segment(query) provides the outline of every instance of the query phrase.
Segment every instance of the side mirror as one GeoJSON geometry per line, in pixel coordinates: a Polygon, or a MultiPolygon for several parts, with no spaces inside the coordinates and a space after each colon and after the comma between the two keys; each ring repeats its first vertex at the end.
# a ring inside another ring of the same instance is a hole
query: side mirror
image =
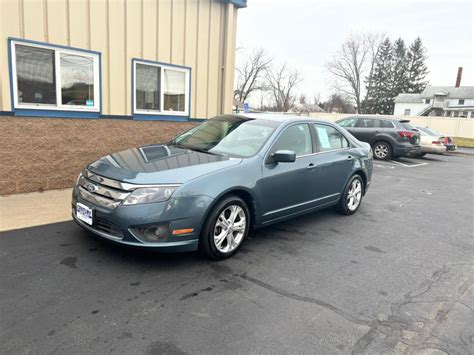
{"type": "Polygon", "coordinates": [[[286,162],[287,163],[291,162],[295,162],[296,158],[296,154],[294,151],[288,150],[279,150],[270,155],[273,161],[273,162],[277,163],[282,162],[282,163],[286,162]]]}

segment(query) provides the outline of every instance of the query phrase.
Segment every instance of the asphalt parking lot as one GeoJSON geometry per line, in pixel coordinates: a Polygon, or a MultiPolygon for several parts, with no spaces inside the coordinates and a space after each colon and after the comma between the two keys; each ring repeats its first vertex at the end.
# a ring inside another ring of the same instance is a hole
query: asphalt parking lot
{"type": "Polygon", "coordinates": [[[356,216],[339,216],[330,209],[298,218],[256,231],[234,258],[220,262],[212,262],[194,253],[167,255],[120,247],[95,238],[83,231],[71,221],[2,233],[0,237],[0,353],[71,354],[97,353],[202,354],[247,353],[357,353],[474,354],[474,204],[474,157],[428,156],[422,159],[401,159],[396,162],[376,162],[372,186],[356,216]]]}

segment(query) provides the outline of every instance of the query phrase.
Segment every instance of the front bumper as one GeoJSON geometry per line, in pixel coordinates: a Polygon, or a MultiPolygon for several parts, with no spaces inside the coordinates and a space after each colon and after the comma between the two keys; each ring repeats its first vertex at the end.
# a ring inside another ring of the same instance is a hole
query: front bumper
{"type": "Polygon", "coordinates": [[[208,208],[212,204],[212,199],[206,196],[196,196],[181,198],[172,198],[168,201],[138,205],[121,205],[112,209],[94,204],[81,198],[74,188],[72,200],[72,217],[78,225],[100,237],[122,244],[139,247],[154,248],[166,251],[197,251],[200,229],[208,208]],[[137,228],[149,227],[150,226],[167,226],[167,232],[156,241],[149,241],[137,232],[137,228]],[[93,224],[89,225],[76,217],[76,206],[78,202],[92,209],[93,213],[93,224]],[[172,230],[192,229],[193,231],[185,234],[173,235],[172,230]]]}

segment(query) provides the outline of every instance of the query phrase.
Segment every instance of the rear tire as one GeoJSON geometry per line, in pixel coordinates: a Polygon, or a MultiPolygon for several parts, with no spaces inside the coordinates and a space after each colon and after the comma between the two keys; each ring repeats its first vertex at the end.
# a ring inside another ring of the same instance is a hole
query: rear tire
{"type": "Polygon", "coordinates": [[[231,195],[223,199],[216,204],[207,217],[205,222],[200,240],[200,250],[207,256],[215,260],[220,260],[228,258],[234,255],[242,245],[244,240],[247,236],[250,228],[250,215],[249,210],[246,204],[241,198],[231,195]]]}
{"type": "Polygon", "coordinates": [[[347,215],[351,215],[355,213],[359,208],[361,204],[364,190],[364,184],[362,179],[360,175],[356,174],[351,177],[346,186],[341,197],[337,206],[337,210],[342,214],[347,215]]]}
{"type": "Polygon", "coordinates": [[[373,150],[375,159],[382,160],[387,160],[391,159],[392,155],[392,148],[390,144],[383,141],[378,141],[380,142],[376,142],[373,146],[373,150]]]}

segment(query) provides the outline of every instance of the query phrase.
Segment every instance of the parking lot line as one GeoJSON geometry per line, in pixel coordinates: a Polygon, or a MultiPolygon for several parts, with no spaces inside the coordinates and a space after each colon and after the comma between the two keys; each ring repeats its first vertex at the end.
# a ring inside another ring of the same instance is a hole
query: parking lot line
{"type": "Polygon", "coordinates": [[[393,162],[393,163],[401,165],[408,168],[418,167],[421,166],[428,165],[428,163],[419,163],[411,165],[408,165],[398,161],[392,160],[390,161],[393,162]]]}

